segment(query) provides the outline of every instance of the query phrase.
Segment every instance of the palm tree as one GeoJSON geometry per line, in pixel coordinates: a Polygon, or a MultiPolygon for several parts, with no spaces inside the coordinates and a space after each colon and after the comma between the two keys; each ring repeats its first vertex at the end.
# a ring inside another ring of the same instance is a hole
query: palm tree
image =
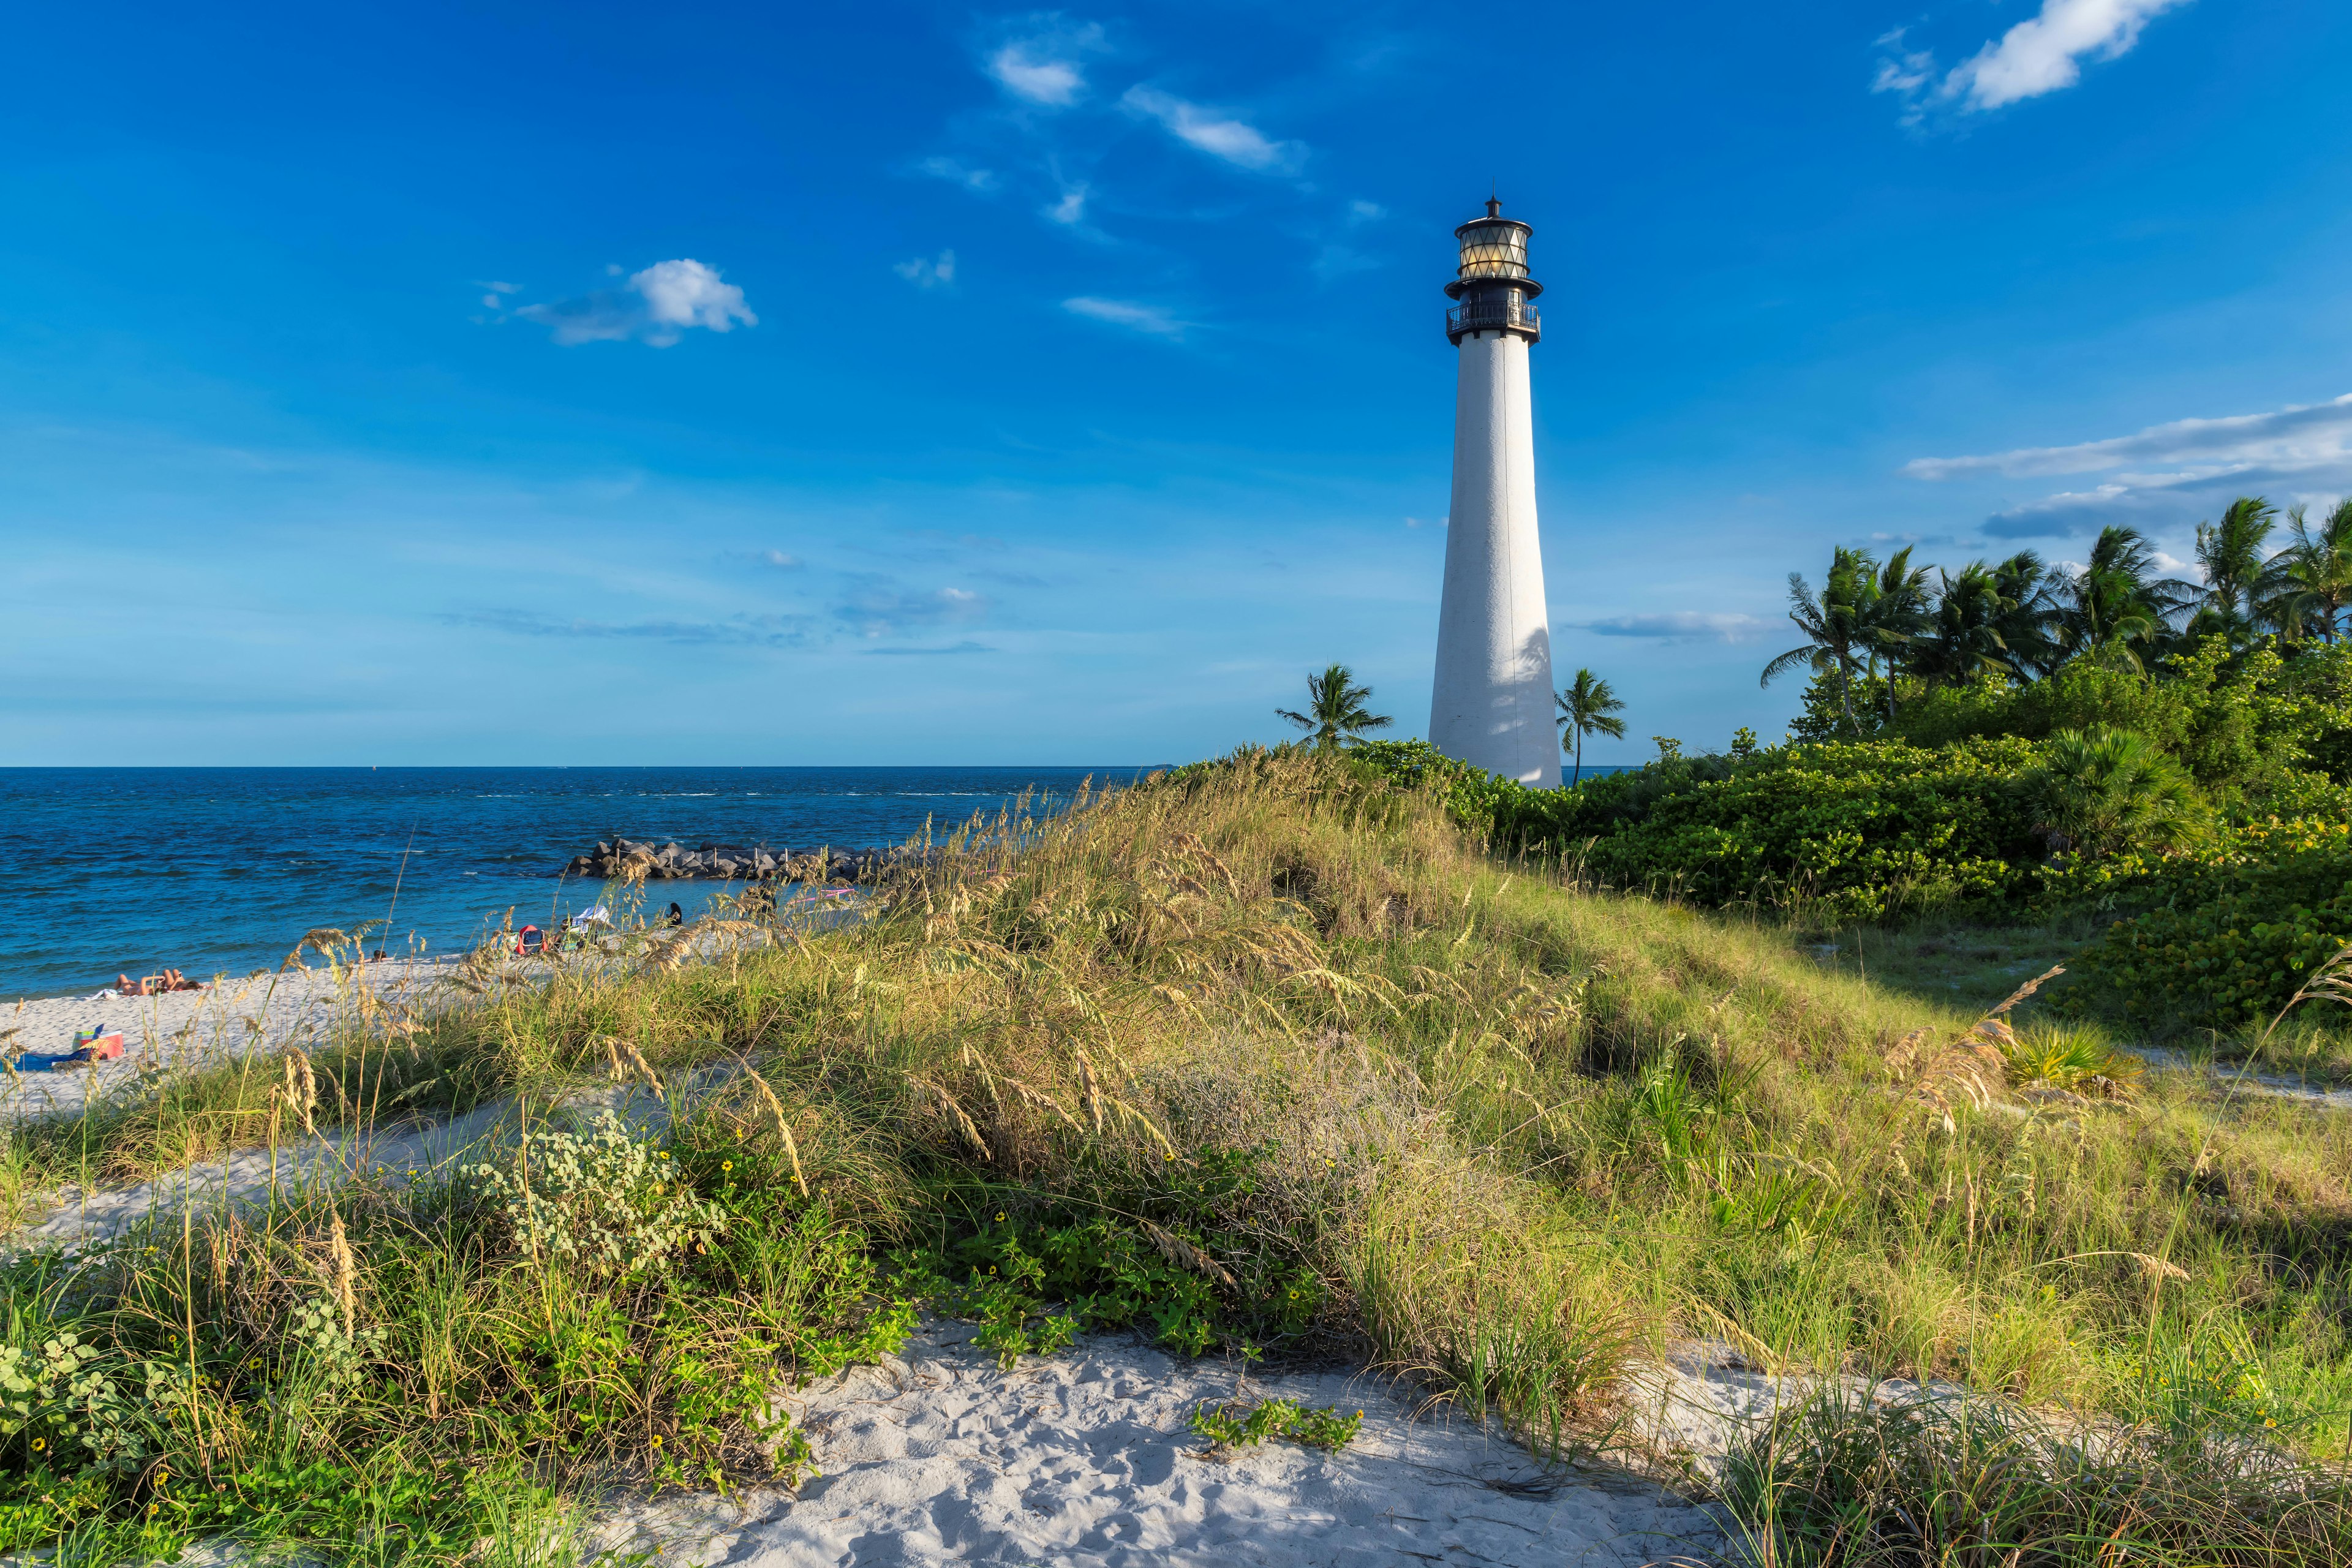
{"type": "Polygon", "coordinates": [[[1580,782],[1580,753],[1582,739],[1588,734],[1600,733],[1622,740],[1626,732],[1623,721],[1611,716],[1622,710],[1624,705],[1615,698],[1608,682],[1595,677],[1589,668],[1579,668],[1570,687],[1555,695],[1560,716],[1557,721],[1565,731],[1572,731],[1575,763],[1570,787],[1580,782]]]}
{"type": "Polygon", "coordinates": [[[1913,547],[1907,545],[1894,553],[1869,584],[1863,617],[1863,643],[1873,676],[1882,657],[1887,663],[1885,699],[1889,721],[1895,717],[1895,675],[1909,661],[1928,624],[1927,567],[1912,568],[1909,563],[1913,547]]]}
{"type": "Polygon", "coordinates": [[[1914,670],[1932,680],[1965,682],[1996,672],[2026,682],[2049,661],[2050,572],[2032,552],[2025,550],[1991,567],[1981,561],[1970,563],[1956,575],[1938,570],[1939,586],[1927,630],[1911,656],[1914,670]]]}
{"type": "Polygon", "coordinates": [[[1913,654],[1913,669],[1931,681],[1968,682],[1988,673],[2010,673],[2014,664],[2002,630],[2006,605],[1999,579],[1983,561],[1969,563],[1956,575],[1938,569],[1939,581],[1930,630],[1913,654]]]}
{"type": "Polygon", "coordinates": [[[2282,630],[2292,637],[2313,631],[2331,644],[2342,635],[2344,612],[2352,605],[2352,496],[2338,501],[2315,531],[2309,527],[2303,508],[2294,508],[2289,515],[2294,542],[2275,559],[2277,591],[2275,618],[2282,630]]]}
{"type": "Polygon", "coordinates": [[[1833,675],[1837,682],[1843,717],[1850,732],[1854,727],[1851,698],[1851,680],[1862,665],[1856,652],[1869,640],[1870,601],[1875,591],[1876,563],[1867,552],[1839,546],[1833,550],[1832,564],[1818,598],[1799,573],[1790,574],[1790,618],[1807,637],[1808,642],[1773,658],[1764,668],[1759,684],[1765,686],[1800,664],[1810,667],[1817,675],[1833,675]]]}
{"type": "Polygon", "coordinates": [[[2226,635],[2234,646],[2244,643],[2271,616],[2279,584],[2263,546],[2274,525],[2275,510],[2260,497],[2240,497],[2228,507],[2219,523],[2200,522],[2196,535],[2196,554],[2208,585],[2199,596],[2199,608],[2185,632],[2191,638],[2210,635],[2226,635]]]}
{"type": "Polygon", "coordinates": [[[2156,567],[2152,546],[2135,528],[2111,524],[2101,531],[2087,564],[2063,584],[2064,599],[2057,616],[2061,640],[2067,657],[2116,658],[2137,670],[2145,667],[2133,644],[2154,645],[2168,631],[2171,617],[2194,600],[2197,592],[2187,583],[2153,577],[2156,567]]]}
{"type": "Polygon", "coordinates": [[[2035,552],[2024,549],[2000,563],[1991,573],[2002,604],[1997,626],[2013,673],[2022,681],[2047,675],[2064,657],[2055,636],[2059,616],[2056,595],[2064,580],[2062,573],[2045,564],[2035,552]]]}
{"type": "Polygon", "coordinates": [[[1370,688],[1356,685],[1350,669],[1336,662],[1320,674],[1308,675],[1309,706],[1307,713],[1277,709],[1276,715],[1312,733],[1319,750],[1328,751],[1356,742],[1363,731],[1390,727],[1392,718],[1372,714],[1363,705],[1371,694],[1370,688]]]}

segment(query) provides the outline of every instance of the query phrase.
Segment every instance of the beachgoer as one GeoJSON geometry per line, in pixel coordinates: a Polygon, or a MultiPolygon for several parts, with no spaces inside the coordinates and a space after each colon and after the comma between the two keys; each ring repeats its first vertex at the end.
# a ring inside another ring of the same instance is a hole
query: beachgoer
{"type": "Polygon", "coordinates": [[[681,927],[685,921],[681,904],[673,900],[668,906],[666,923],[669,927],[681,927]]]}

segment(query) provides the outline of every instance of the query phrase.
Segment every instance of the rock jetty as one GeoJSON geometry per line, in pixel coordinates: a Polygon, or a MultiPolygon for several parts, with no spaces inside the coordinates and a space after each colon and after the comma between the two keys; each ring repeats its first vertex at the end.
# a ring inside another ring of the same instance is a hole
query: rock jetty
{"type": "Polygon", "coordinates": [[[648,880],[699,879],[729,880],[802,882],[854,882],[872,879],[880,871],[907,858],[905,850],[867,848],[851,851],[780,850],[728,844],[706,844],[688,851],[674,842],[659,845],[617,838],[608,843],[600,840],[592,852],[575,857],[563,868],[567,875],[602,880],[637,877],[648,880]]]}

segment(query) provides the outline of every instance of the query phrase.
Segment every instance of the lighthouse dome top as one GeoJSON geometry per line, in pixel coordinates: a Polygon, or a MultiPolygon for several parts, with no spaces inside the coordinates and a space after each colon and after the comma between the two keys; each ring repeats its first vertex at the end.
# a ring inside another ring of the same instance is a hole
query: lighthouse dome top
{"type": "Polygon", "coordinates": [[[1528,224],[1501,216],[1499,200],[1488,199],[1486,215],[1458,226],[1455,233],[1459,247],[1458,278],[1463,280],[1484,279],[1526,279],[1528,276],[1527,261],[1528,241],[1532,230],[1528,224]]]}

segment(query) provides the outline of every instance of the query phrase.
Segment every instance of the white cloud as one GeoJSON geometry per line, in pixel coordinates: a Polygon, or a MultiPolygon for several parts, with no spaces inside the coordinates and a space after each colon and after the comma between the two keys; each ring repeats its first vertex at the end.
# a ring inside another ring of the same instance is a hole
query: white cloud
{"type": "Polygon", "coordinates": [[[953,284],[956,268],[956,258],[952,249],[944,249],[934,258],[917,258],[893,266],[894,272],[919,287],[926,289],[953,284]]]}
{"type": "Polygon", "coordinates": [[[760,559],[769,565],[781,569],[790,570],[801,567],[803,563],[801,558],[779,550],[771,549],[761,552],[760,559]]]}
{"type": "Polygon", "coordinates": [[[1751,641],[1774,625],[1769,621],[1745,614],[1682,611],[1623,616],[1586,623],[1571,624],[1571,629],[1588,630],[1603,636],[1681,640],[1709,638],[1728,642],[1751,641]]]}
{"type": "Polygon", "coordinates": [[[676,344],[686,331],[698,327],[719,333],[758,323],[740,287],[725,283],[718,270],[689,258],[660,262],[631,275],[624,290],[600,291],[574,299],[522,307],[515,314],[550,328],[557,344],[572,346],[593,342],[639,340],[657,348],[676,344]]]}
{"type": "Polygon", "coordinates": [[[1054,108],[1067,107],[1085,96],[1087,85],[1081,59],[1104,48],[1103,28],[1092,23],[1075,27],[1059,25],[1051,17],[1032,17],[1029,24],[1048,23],[1042,30],[1007,40],[987,56],[982,66],[988,75],[1013,95],[1033,104],[1054,108]]]}
{"type": "Polygon", "coordinates": [[[1386,209],[1378,204],[1368,200],[1358,199],[1350,202],[1349,209],[1349,221],[1356,223],[1375,221],[1386,216],[1386,209]]]}
{"type": "Polygon", "coordinates": [[[1153,335],[1180,339],[1189,324],[1176,318],[1164,307],[1124,300],[1082,296],[1063,300],[1063,308],[1072,313],[1153,335]]]}
{"type": "Polygon", "coordinates": [[[1261,171],[1284,171],[1296,166],[1306,152],[1301,143],[1274,141],[1246,122],[1140,84],[1129,89],[1120,100],[1122,107],[1133,113],[1154,120],[1177,139],[1196,149],[1244,168],[1261,171]]]}
{"type": "Polygon", "coordinates": [[[1056,108],[1075,102],[1086,87],[1084,73],[1075,61],[1039,55],[1032,42],[1015,42],[999,48],[987,61],[987,72],[1012,93],[1033,102],[1056,108]]]}
{"type": "Polygon", "coordinates": [[[1913,459],[1903,471],[1916,478],[1936,481],[1971,473],[2030,476],[2097,472],[2136,464],[2175,465],[2178,472],[2123,475],[2124,485],[2175,484],[2260,467],[2274,470],[2328,468],[2352,463],[2352,394],[2322,404],[2292,406],[2271,413],[2211,418],[2189,418],[2149,427],[2133,435],[2060,447],[2031,447],[1985,455],[1913,459]]]}
{"type": "Polygon", "coordinates": [[[2058,447],[2029,447],[1982,455],[1914,459],[1903,472],[1930,481],[1990,475],[2015,477],[2084,474],[2108,475],[2091,488],[2064,490],[2002,509],[1985,522],[1987,533],[2002,538],[2070,534],[2106,520],[2161,523],[2191,508],[2220,504],[2240,493],[2263,493],[2281,504],[2298,500],[2318,503],[2352,489],[2352,394],[2330,401],[2256,415],[2185,419],[2148,427],[2132,435],[2058,447]]]}
{"type": "Polygon", "coordinates": [[[1962,113],[1985,111],[2074,86],[2080,80],[2082,59],[2113,60],[2135,47],[2148,20],[2189,0],[2043,0],[2039,14],[2016,25],[1937,79],[1933,53],[1906,47],[1906,29],[1896,29],[1877,40],[1883,52],[1872,90],[1897,94],[1906,101],[1906,123],[1917,123],[1927,109],[1949,107],[1962,113]]]}
{"type": "Polygon", "coordinates": [[[996,187],[997,177],[992,170],[968,166],[950,157],[934,156],[923,160],[917,167],[922,174],[959,184],[974,193],[984,193],[996,187]]]}
{"type": "Polygon", "coordinates": [[[1054,222],[1066,226],[1076,226],[1083,222],[1089,188],[1084,182],[1065,187],[1057,202],[1043,209],[1045,216],[1054,222]]]}

